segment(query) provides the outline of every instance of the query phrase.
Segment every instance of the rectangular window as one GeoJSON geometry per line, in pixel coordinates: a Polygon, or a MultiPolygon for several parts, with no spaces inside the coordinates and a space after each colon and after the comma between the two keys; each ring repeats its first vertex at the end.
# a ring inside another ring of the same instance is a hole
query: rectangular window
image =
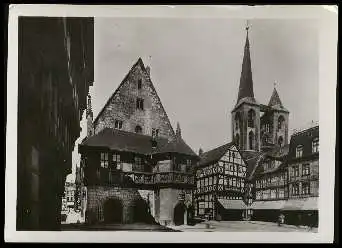
{"type": "Polygon", "coordinates": [[[153,128],[152,129],[152,137],[158,137],[159,133],[159,129],[153,128]]]}
{"type": "Polygon", "coordinates": [[[309,195],[310,193],[310,183],[303,183],[302,186],[302,195],[309,195]]]}
{"type": "Polygon", "coordinates": [[[135,160],[134,167],[134,171],[142,171],[142,161],[141,157],[136,157],[134,158],[135,160]]]}
{"type": "Polygon", "coordinates": [[[115,120],[115,127],[114,125],[115,129],[122,129],[123,123],[123,121],[119,120],[115,120]]]}
{"type": "Polygon", "coordinates": [[[293,167],[294,172],[294,176],[297,177],[299,177],[299,166],[298,165],[293,167]]]}
{"type": "Polygon", "coordinates": [[[101,153],[101,167],[104,168],[108,168],[108,153],[101,153]]]}
{"type": "Polygon", "coordinates": [[[296,158],[299,158],[303,156],[303,147],[304,146],[300,145],[296,147],[296,158]]]}
{"type": "Polygon", "coordinates": [[[208,178],[205,178],[205,186],[208,186],[208,178]]]}
{"type": "Polygon", "coordinates": [[[298,184],[294,184],[292,187],[292,193],[294,196],[299,195],[299,185],[298,184]]]}
{"type": "Polygon", "coordinates": [[[315,138],[312,143],[312,153],[318,153],[319,151],[319,139],[317,138],[315,138]]]}
{"type": "Polygon", "coordinates": [[[136,103],[136,108],[140,110],[144,110],[144,100],[140,98],[137,98],[136,103]]]}
{"type": "Polygon", "coordinates": [[[236,178],[233,178],[232,181],[232,186],[235,187],[236,187],[236,178]]]}
{"type": "Polygon", "coordinates": [[[114,154],[112,155],[112,159],[114,166],[114,168],[118,169],[122,169],[120,163],[120,154],[114,154]]]}
{"type": "Polygon", "coordinates": [[[303,164],[302,167],[302,175],[305,176],[310,175],[310,165],[308,164],[303,164]]]}

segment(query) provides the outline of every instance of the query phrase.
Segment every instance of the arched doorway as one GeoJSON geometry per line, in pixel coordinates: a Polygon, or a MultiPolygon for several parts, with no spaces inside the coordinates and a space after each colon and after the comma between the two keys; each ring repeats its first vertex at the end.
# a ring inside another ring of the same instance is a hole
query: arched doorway
{"type": "Polygon", "coordinates": [[[179,203],[175,206],[174,211],[174,224],[177,225],[183,225],[185,221],[183,220],[188,217],[187,216],[186,206],[182,203],[179,203]]]}
{"type": "Polygon", "coordinates": [[[120,200],[116,199],[110,199],[105,202],[103,207],[104,211],[103,210],[104,218],[104,222],[107,223],[122,223],[123,208],[122,203],[120,200]]]}
{"type": "Polygon", "coordinates": [[[138,199],[134,201],[133,210],[133,216],[134,222],[139,223],[145,223],[152,224],[156,222],[151,214],[151,211],[148,202],[143,199],[138,199]]]}

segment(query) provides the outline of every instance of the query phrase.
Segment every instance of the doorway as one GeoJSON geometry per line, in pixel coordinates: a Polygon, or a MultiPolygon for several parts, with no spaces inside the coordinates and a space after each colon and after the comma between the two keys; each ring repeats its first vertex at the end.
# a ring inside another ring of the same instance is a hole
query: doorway
{"type": "Polygon", "coordinates": [[[104,204],[104,208],[103,206],[104,212],[103,211],[104,216],[104,222],[107,223],[122,223],[123,206],[121,201],[117,199],[108,199],[104,204]]]}
{"type": "Polygon", "coordinates": [[[186,207],[183,203],[179,203],[175,206],[174,211],[174,224],[177,225],[183,225],[184,223],[184,219],[187,218],[186,211],[186,207]]]}

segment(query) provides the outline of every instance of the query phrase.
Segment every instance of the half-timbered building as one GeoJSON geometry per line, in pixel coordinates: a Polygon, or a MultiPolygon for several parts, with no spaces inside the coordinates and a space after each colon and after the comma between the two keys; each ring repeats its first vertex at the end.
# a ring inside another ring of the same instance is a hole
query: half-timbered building
{"type": "Polygon", "coordinates": [[[200,162],[196,170],[196,188],[195,195],[196,201],[195,205],[196,215],[207,219],[228,220],[242,219],[245,213],[246,205],[244,200],[245,180],[247,167],[240,153],[232,142],[224,145],[204,153],[200,155],[200,162]]]}

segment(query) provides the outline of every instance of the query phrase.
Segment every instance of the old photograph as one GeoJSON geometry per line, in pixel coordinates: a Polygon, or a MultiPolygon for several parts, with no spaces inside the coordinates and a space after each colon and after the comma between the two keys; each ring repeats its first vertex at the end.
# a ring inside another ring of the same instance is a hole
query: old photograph
{"type": "Polygon", "coordinates": [[[186,232],[221,233],[257,232],[318,234],[321,227],[321,166],[334,170],[334,164],[320,163],[321,113],[320,108],[320,23],[316,19],[239,18],[163,17],[94,16],[19,16],[17,20],[18,79],[17,84],[16,164],[15,231],[56,231],[60,233],[87,232],[158,232],[179,233],[186,232]]]}

